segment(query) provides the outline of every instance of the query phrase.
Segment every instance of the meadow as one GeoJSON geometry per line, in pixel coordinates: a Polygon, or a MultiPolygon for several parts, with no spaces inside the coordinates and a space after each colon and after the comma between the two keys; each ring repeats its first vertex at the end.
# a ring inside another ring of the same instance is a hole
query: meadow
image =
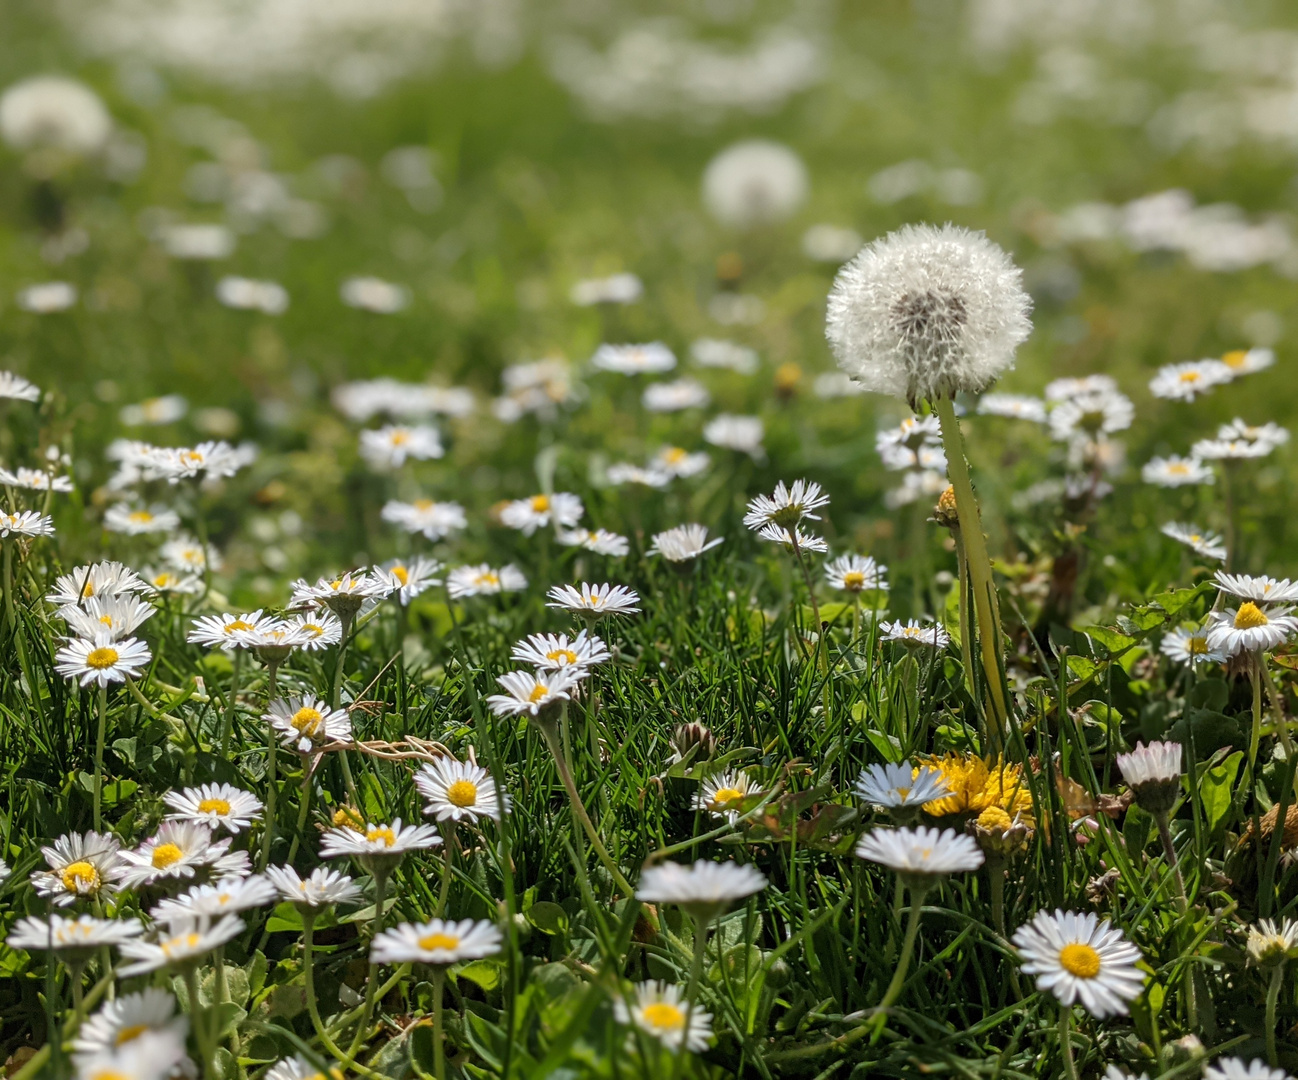
{"type": "Polygon", "coordinates": [[[1298,20],[1284,5],[1150,0],[615,5],[324,4],[0,3],[0,783],[0,1062],[20,1080],[635,1077],[1283,1078],[1298,1073],[1298,785],[1293,453],[1298,20]]]}

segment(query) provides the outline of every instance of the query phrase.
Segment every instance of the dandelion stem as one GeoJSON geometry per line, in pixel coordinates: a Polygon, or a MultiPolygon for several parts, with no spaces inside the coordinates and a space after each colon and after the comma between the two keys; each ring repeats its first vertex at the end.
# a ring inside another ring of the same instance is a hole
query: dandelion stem
{"type": "Polygon", "coordinates": [[[874,1029],[871,1042],[876,1042],[882,1033],[886,1020],[888,1009],[895,1003],[904,985],[912,957],[920,923],[923,901],[927,890],[913,885],[910,887],[911,897],[911,906],[901,952],[898,958],[895,971],[883,998],[873,1014],[872,1021],[874,1029]]]}
{"type": "Polygon", "coordinates": [[[98,692],[98,716],[95,747],[93,801],[93,825],[96,832],[102,832],[102,818],[101,813],[104,747],[106,734],[107,686],[100,685],[98,692]]]}
{"type": "Polygon", "coordinates": [[[1059,1025],[1058,1029],[1060,1049],[1066,1080],[1079,1080],[1072,1052],[1071,1041],[1071,1006],[1061,1003],[1059,1025]]]}
{"type": "MultiPolygon", "coordinates": [[[[960,541],[964,548],[974,604],[982,661],[993,714],[987,724],[993,752],[997,752],[1002,741],[1007,712],[1000,667],[1001,629],[993,605],[995,587],[990,560],[965,456],[963,440],[952,399],[944,396],[932,402],[940,421],[943,443],[960,524],[960,541]]],[[[962,593],[960,599],[962,607],[968,602],[962,593]]]]}
{"type": "Polygon", "coordinates": [[[433,994],[433,1029],[434,1075],[437,1080],[445,1080],[445,1063],[443,1017],[443,996],[445,976],[445,968],[439,965],[433,968],[432,976],[433,994]]]}
{"type": "Polygon", "coordinates": [[[612,859],[599,836],[584,807],[578,793],[570,770],[565,759],[558,735],[557,724],[552,721],[538,721],[536,725],[540,730],[555,760],[559,777],[568,795],[573,814],[586,833],[597,856],[609,872],[618,888],[629,898],[635,893],[633,888],[612,859]]]}
{"type": "Polygon", "coordinates": [[[1266,1001],[1266,1041],[1268,1062],[1273,1068],[1278,1066],[1276,1038],[1276,1029],[1277,1021],[1276,1014],[1278,999],[1282,987],[1284,971],[1284,963],[1277,963],[1272,973],[1267,992],[1266,1001]]]}

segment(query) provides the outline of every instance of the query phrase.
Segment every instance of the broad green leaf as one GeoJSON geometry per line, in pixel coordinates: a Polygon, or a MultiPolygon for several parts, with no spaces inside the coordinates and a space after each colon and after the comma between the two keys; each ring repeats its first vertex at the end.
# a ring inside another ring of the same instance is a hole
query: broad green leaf
{"type": "Polygon", "coordinates": [[[1200,781],[1200,797],[1208,831],[1212,832],[1224,819],[1231,806],[1233,787],[1244,756],[1243,751],[1236,751],[1228,756],[1221,764],[1207,770],[1200,781]]]}

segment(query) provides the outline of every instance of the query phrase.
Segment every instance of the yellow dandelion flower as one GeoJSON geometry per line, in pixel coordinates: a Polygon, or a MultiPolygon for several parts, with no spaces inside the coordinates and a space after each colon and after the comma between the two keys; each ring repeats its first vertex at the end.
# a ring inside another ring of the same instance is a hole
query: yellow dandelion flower
{"type": "Polygon", "coordinates": [[[944,757],[930,759],[929,764],[940,772],[952,793],[924,805],[924,811],[933,816],[960,814],[979,815],[990,807],[998,807],[1012,817],[1019,815],[1030,822],[1034,813],[1031,793],[1023,777],[1021,765],[1005,763],[1002,758],[992,762],[971,754],[949,754],[944,757]]]}

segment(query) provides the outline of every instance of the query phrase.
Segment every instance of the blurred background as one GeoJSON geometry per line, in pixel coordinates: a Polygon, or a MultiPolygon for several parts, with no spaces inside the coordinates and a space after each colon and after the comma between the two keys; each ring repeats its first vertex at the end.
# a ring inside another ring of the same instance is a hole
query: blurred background
{"type": "MultiPolygon", "coordinates": [[[[875,430],[905,415],[898,403],[846,393],[823,339],[824,298],[838,266],[863,242],[908,221],[951,221],[985,230],[1022,264],[1036,304],[1036,331],[1001,390],[1038,394],[1048,377],[1107,371],[1137,403],[1128,445],[1133,474],[1152,453],[1180,452],[1232,416],[1288,424],[1298,396],[1289,374],[1298,272],[1298,6],[1260,0],[708,0],[643,3],[495,0],[4,0],[0,87],[37,75],[69,75],[95,91],[105,115],[86,113],[83,143],[52,152],[0,147],[0,364],[46,387],[87,503],[108,471],[102,450],[121,433],[165,444],[217,437],[284,450],[259,460],[247,528],[232,514],[224,540],[253,594],[277,588],[261,551],[328,542],[338,559],[371,553],[380,499],[362,491],[380,482],[355,466],[354,433],[329,400],[341,382],[380,375],[472,390],[475,412],[446,420],[455,448],[424,485],[480,506],[534,490],[537,449],[557,446],[561,484],[585,482],[591,458],[642,458],[667,439],[693,448],[703,418],[625,416],[617,392],[591,394],[561,425],[526,416],[526,435],[501,412],[501,371],[522,361],[561,356],[580,370],[601,342],[663,341],[684,359],[701,338],[755,349],[755,373],[701,365],[715,407],[766,418],[766,452],[744,484],[811,471],[835,493],[833,530],[886,556],[897,537],[873,447],[875,430]],[[1279,364],[1191,406],[1154,401],[1145,387],[1156,366],[1257,346],[1275,348],[1279,364]],[[233,305],[217,284],[231,275],[284,287],[233,305]],[[748,155],[718,156],[749,139],[748,155]]],[[[1016,491],[1039,479],[1048,436],[991,425],[974,447],[988,501],[1008,513],[1016,491]]],[[[1280,539],[1290,507],[1287,456],[1256,466],[1245,529],[1273,574],[1298,567],[1280,539]]],[[[1111,530],[1147,524],[1139,484],[1127,485],[1106,510],[1111,530]]],[[[1202,494],[1175,492],[1168,513],[1193,514],[1202,494]]]]}

